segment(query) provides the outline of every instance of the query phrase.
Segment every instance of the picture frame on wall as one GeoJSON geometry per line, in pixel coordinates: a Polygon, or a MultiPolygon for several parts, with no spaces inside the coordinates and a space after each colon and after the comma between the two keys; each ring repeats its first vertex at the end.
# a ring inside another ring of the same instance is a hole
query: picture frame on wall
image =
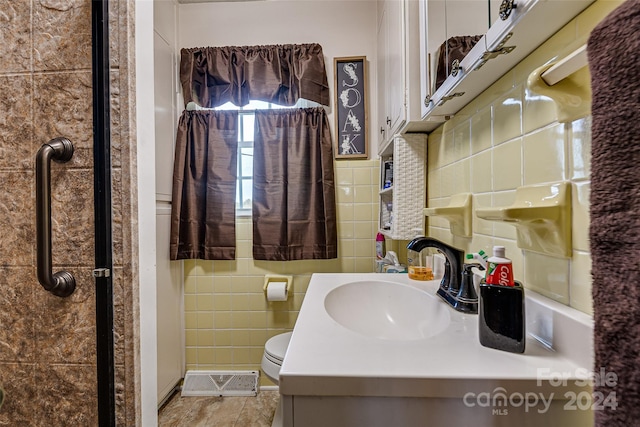
{"type": "Polygon", "coordinates": [[[366,56],[354,56],[350,57],[334,57],[335,93],[335,118],[336,144],[335,159],[367,159],[369,154],[368,115],[368,100],[367,85],[368,81],[366,56]]]}

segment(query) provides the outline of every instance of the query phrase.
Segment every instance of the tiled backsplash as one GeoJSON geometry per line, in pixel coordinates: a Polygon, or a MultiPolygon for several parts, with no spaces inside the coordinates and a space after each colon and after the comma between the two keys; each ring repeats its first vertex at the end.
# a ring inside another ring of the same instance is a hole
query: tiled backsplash
{"type": "MultiPolygon", "coordinates": [[[[429,136],[428,149],[428,207],[447,206],[451,195],[471,191],[475,208],[509,206],[515,201],[515,188],[525,185],[569,181],[572,188],[572,257],[567,259],[524,251],[517,247],[515,226],[504,223],[485,221],[474,216],[473,238],[454,237],[450,234],[448,222],[440,218],[429,218],[428,234],[470,252],[484,251],[490,254],[493,245],[505,245],[508,257],[513,260],[515,278],[522,281],[526,287],[589,314],[592,310],[589,241],[590,131],[590,116],[569,123],[558,123],[555,106],[551,99],[529,91],[525,85],[529,73],[538,67],[564,56],[585,43],[592,28],[621,2],[598,1],[566,26],[449,121],[429,136]]],[[[589,85],[588,69],[584,68],[570,77],[579,85],[589,85]]]]}
{"type": "MultiPolygon", "coordinates": [[[[590,139],[590,117],[566,124],[558,123],[553,119],[527,132],[522,130],[527,107],[540,110],[521,81],[515,87],[476,112],[466,113],[474,108],[472,104],[438,131],[430,135],[429,142],[428,207],[448,205],[451,195],[470,191],[474,196],[474,208],[508,206],[515,200],[515,188],[525,185],[568,181],[572,183],[573,205],[572,229],[573,239],[573,254],[571,259],[552,257],[521,250],[516,245],[516,228],[510,224],[483,220],[474,216],[473,237],[469,239],[450,236],[447,220],[429,217],[429,235],[441,239],[469,252],[485,251],[490,254],[493,244],[507,247],[507,256],[513,260],[515,277],[531,289],[588,313],[592,312],[590,293],[588,229],[589,224],[588,209],[589,174],[584,170],[589,161],[590,139]],[[569,274],[577,266],[573,259],[581,259],[580,267],[587,269],[587,274],[569,274]]],[[[541,99],[552,112],[555,107],[541,99]]],[[[502,79],[512,78],[513,71],[502,79]]]]}

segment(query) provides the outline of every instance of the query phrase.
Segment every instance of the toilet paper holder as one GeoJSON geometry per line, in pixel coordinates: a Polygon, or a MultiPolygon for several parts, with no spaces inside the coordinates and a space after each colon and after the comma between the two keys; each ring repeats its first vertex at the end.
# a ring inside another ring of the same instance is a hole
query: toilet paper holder
{"type": "Polygon", "coordinates": [[[263,289],[266,295],[269,283],[274,282],[287,282],[286,288],[287,292],[291,292],[291,289],[293,280],[293,276],[287,275],[265,275],[263,289]]]}

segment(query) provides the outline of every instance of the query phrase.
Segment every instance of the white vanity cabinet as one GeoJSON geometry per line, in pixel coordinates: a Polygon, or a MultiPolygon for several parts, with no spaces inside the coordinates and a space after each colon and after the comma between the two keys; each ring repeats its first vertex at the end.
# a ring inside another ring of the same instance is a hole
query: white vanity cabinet
{"type": "MultiPolygon", "coordinates": [[[[591,4],[595,0],[520,0],[516,2],[509,0],[502,1],[499,8],[495,0],[489,1],[492,11],[489,19],[495,19],[484,35],[463,59],[457,72],[449,75],[441,86],[434,91],[429,83],[429,52],[433,47],[434,29],[442,25],[442,18],[438,12],[442,7],[443,0],[420,0],[420,21],[421,59],[420,64],[422,105],[421,130],[430,131],[455,114],[517,64],[562,27],[591,4]],[[503,12],[503,17],[495,18],[494,12],[496,8],[503,12]]],[[[455,4],[457,0],[445,0],[445,10],[450,3],[455,4]]],[[[451,32],[446,31],[446,37],[455,36],[451,32]]],[[[457,13],[460,20],[466,19],[461,16],[462,11],[457,13]]],[[[468,13],[474,14],[473,9],[468,9],[468,13]]],[[[456,34],[462,36],[470,34],[456,34]]]]}
{"type": "Polygon", "coordinates": [[[419,5],[418,0],[378,0],[377,60],[378,122],[374,129],[378,132],[378,147],[387,146],[395,134],[406,131],[407,123],[419,121],[421,117],[420,106],[420,68],[419,15],[418,11],[419,5]]]}

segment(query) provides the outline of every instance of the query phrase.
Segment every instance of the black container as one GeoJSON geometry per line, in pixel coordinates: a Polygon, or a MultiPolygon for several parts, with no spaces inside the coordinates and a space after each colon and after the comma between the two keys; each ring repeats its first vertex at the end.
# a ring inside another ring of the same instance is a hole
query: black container
{"type": "Polygon", "coordinates": [[[486,284],[483,279],[480,284],[479,307],[479,338],[482,345],[487,347],[515,353],[523,353],[525,349],[526,334],[525,323],[524,289],[521,283],[516,281],[514,287],[486,284]]]}

